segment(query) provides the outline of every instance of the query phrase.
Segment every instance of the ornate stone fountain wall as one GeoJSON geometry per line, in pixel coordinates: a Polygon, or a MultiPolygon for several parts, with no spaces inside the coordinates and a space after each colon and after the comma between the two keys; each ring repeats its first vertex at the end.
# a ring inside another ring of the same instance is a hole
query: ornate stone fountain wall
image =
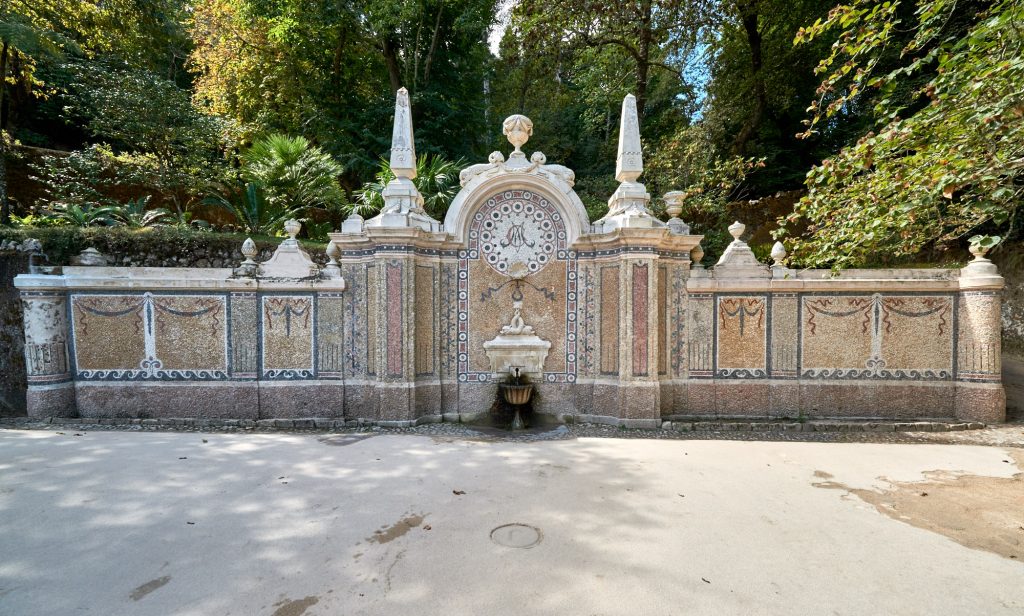
{"type": "MultiPolygon", "coordinates": [[[[610,215],[592,224],[573,189],[572,171],[521,151],[533,128],[528,118],[513,115],[503,125],[514,150],[463,171],[462,188],[443,222],[430,219],[413,184],[415,155],[407,95],[399,92],[392,162],[397,178],[385,191],[385,211],[373,220],[351,217],[331,239],[332,263],[320,271],[290,239],[268,263],[247,262],[237,269],[67,267],[57,275],[31,274],[16,278],[24,302],[29,414],[140,417],[341,417],[382,423],[473,419],[487,412],[497,395],[497,382],[484,346],[511,322],[518,302],[524,322],[550,347],[535,381],[534,408],[541,413],[636,426],[655,426],[665,417],[819,417],[1004,419],[1005,401],[1000,379],[999,293],[1004,281],[982,255],[964,270],[849,270],[834,278],[829,271],[785,269],[782,245],[773,250],[776,266],[761,265],[743,241],[742,224],[730,228],[736,239],[716,266],[701,266],[699,240],[678,217],[664,223],[650,216],[642,183],[638,122],[631,97],[624,102],[617,176],[622,185],[610,199],[610,215]]],[[[670,212],[678,211],[678,196],[669,195],[670,212]]]]}

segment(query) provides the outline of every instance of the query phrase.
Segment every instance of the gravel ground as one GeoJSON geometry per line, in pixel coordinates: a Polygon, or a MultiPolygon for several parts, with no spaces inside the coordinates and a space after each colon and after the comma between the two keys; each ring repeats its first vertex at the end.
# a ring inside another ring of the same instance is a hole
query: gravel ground
{"type": "Polygon", "coordinates": [[[978,429],[942,431],[865,431],[861,429],[846,431],[818,431],[808,432],[790,429],[758,430],[719,430],[631,429],[595,424],[576,424],[537,427],[517,432],[489,427],[455,423],[434,423],[402,428],[365,426],[325,429],[281,428],[221,426],[197,426],[175,427],[161,425],[78,423],[61,424],[56,417],[49,423],[27,421],[23,418],[18,421],[0,418],[0,429],[55,430],[66,432],[111,431],[201,432],[208,433],[272,433],[374,435],[387,434],[429,436],[439,439],[502,442],[532,442],[589,438],[612,438],[678,440],[716,440],[794,442],[918,443],[980,445],[1024,448],[1024,422],[1005,423],[978,429]]]}

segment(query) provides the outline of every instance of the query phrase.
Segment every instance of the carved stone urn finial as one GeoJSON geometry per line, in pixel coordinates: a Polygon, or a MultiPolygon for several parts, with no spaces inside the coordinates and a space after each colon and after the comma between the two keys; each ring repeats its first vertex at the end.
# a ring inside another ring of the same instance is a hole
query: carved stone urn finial
{"type": "Polygon", "coordinates": [[[728,230],[735,240],[739,241],[741,237],[745,230],[745,225],[737,221],[728,227],[728,230]]]}
{"type": "Polygon", "coordinates": [[[514,153],[522,153],[521,147],[526,143],[533,132],[533,123],[528,117],[518,114],[507,117],[503,123],[503,133],[514,147],[514,153]]]}
{"type": "Polygon", "coordinates": [[[698,243],[690,252],[691,261],[695,267],[703,267],[699,264],[703,258],[705,253],[701,245],[698,243]]]}
{"type": "Polygon", "coordinates": [[[253,259],[258,253],[257,247],[251,238],[247,238],[243,243],[241,251],[246,260],[241,264],[244,266],[258,265],[253,259]]]}
{"type": "Polygon", "coordinates": [[[777,240],[773,246],[770,255],[773,261],[774,266],[779,267],[783,266],[783,261],[788,254],[782,242],[777,240]]]}
{"type": "Polygon", "coordinates": [[[664,200],[666,203],[666,213],[673,218],[677,218],[682,213],[683,205],[688,194],[683,191],[670,191],[663,196],[664,200]]]}
{"type": "Polygon", "coordinates": [[[294,219],[290,219],[284,223],[284,229],[288,234],[293,242],[296,238],[296,236],[301,229],[301,223],[294,219]]]}

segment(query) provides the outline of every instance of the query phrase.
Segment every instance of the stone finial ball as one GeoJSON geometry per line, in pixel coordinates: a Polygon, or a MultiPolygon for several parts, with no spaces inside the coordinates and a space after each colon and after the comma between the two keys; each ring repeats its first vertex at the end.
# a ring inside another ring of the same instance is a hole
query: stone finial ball
{"type": "Polygon", "coordinates": [[[517,151],[526,143],[533,132],[533,123],[527,116],[516,114],[505,119],[503,123],[503,134],[507,137],[509,142],[514,146],[517,151]]]}
{"type": "Polygon", "coordinates": [[[728,227],[730,233],[737,242],[745,231],[745,225],[737,221],[728,227]]]}

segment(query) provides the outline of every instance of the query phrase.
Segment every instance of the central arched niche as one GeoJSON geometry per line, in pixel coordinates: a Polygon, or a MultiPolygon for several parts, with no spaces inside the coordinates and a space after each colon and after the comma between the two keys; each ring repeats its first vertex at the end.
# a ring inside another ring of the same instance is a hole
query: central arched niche
{"type": "Polygon", "coordinates": [[[471,166],[461,176],[463,186],[445,217],[445,229],[460,245],[458,264],[458,380],[462,383],[490,382],[493,374],[482,343],[492,339],[513,316],[513,301],[522,301],[522,316],[539,337],[552,343],[544,365],[543,382],[568,383],[576,381],[576,347],[577,255],[571,246],[590,229],[585,207],[572,189],[573,173],[562,165],[546,165],[543,154],[537,152],[528,160],[515,142],[506,119],[506,133],[516,147],[506,163],[501,153],[492,153],[489,164],[471,166]]]}

